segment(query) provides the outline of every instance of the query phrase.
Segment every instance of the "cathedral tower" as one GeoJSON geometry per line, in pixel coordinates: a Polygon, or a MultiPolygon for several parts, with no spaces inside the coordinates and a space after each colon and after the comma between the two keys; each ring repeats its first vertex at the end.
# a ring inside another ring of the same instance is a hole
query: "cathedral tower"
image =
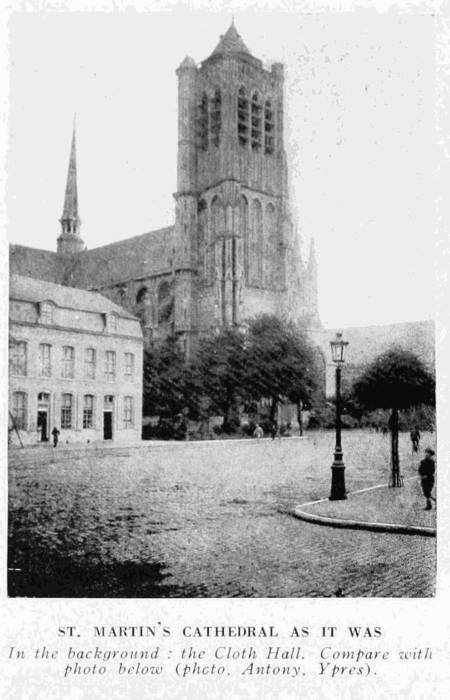
{"type": "Polygon", "coordinates": [[[80,226],[81,222],[78,213],[77,175],[76,152],[76,143],[75,122],[74,124],[65,194],[63,212],[60,220],[61,228],[61,233],[57,240],[57,253],[63,255],[70,255],[78,253],[84,249],[84,244],[80,236],[80,226]]]}
{"type": "MultiPolygon", "coordinates": [[[[244,318],[263,312],[289,315],[287,290],[292,281],[292,265],[287,265],[288,256],[294,256],[294,239],[288,204],[286,160],[283,139],[283,65],[275,63],[267,71],[260,60],[252,56],[232,23],[211,55],[197,67],[192,58],[186,58],[178,69],[179,95],[178,188],[176,195],[175,254],[177,330],[189,332],[194,324],[199,331],[207,330],[213,325],[239,324],[244,318]]],[[[301,316],[303,309],[290,309],[292,315],[301,316]]]]}

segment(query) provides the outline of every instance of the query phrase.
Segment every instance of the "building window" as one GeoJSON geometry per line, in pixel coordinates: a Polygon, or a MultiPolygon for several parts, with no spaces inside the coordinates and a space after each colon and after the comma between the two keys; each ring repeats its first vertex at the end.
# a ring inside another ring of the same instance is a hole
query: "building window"
{"type": "Polygon", "coordinates": [[[40,322],[44,324],[51,324],[53,321],[53,305],[49,302],[41,302],[40,307],[40,322]]]}
{"type": "Polygon", "coordinates": [[[261,146],[261,106],[258,95],[257,93],[254,93],[252,98],[251,109],[251,144],[252,150],[260,150],[261,146]]]}
{"type": "Polygon", "coordinates": [[[136,295],[136,303],[141,304],[139,303],[144,303],[147,301],[148,297],[148,289],[146,286],[142,286],[138,291],[136,295]]]}
{"type": "Polygon", "coordinates": [[[125,377],[130,378],[134,377],[134,363],[135,359],[133,353],[125,353],[125,377]]]}
{"type": "Polygon", "coordinates": [[[208,98],[206,94],[207,93],[203,93],[197,112],[197,139],[199,148],[204,151],[208,151],[208,125],[209,121],[208,114],[208,98]]]}
{"type": "Polygon", "coordinates": [[[273,113],[271,103],[267,100],[265,104],[264,118],[265,148],[265,154],[273,154],[274,150],[274,128],[273,113]]]}
{"type": "Polygon", "coordinates": [[[47,344],[39,344],[39,375],[42,377],[51,377],[51,345],[47,344]]]}
{"type": "Polygon", "coordinates": [[[10,347],[9,364],[11,373],[15,375],[26,376],[27,374],[27,343],[24,341],[19,341],[11,340],[10,347]]]}
{"type": "Polygon", "coordinates": [[[85,378],[90,379],[95,379],[96,371],[96,352],[94,348],[85,348],[84,367],[84,372],[85,378]]]}
{"type": "Polygon", "coordinates": [[[124,399],[124,406],[123,421],[124,429],[128,429],[133,427],[133,397],[125,396],[124,399]]]}
{"type": "Polygon", "coordinates": [[[62,394],[61,415],[61,429],[72,429],[72,412],[73,398],[71,394],[62,394]]]}
{"type": "Polygon", "coordinates": [[[211,136],[212,144],[215,146],[219,146],[222,121],[222,117],[221,110],[222,106],[221,93],[219,89],[216,89],[213,97],[211,101],[210,124],[211,136]]]}
{"type": "Polygon", "coordinates": [[[237,113],[237,122],[238,140],[240,145],[245,146],[247,145],[249,136],[249,102],[247,98],[246,92],[244,87],[241,87],[238,92],[237,113]]]}
{"type": "Polygon", "coordinates": [[[112,313],[107,315],[107,330],[110,332],[116,332],[117,330],[117,323],[118,319],[116,314],[112,313]]]}
{"type": "Polygon", "coordinates": [[[106,351],[105,358],[106,362],[105,363],[105,377],[107,381],[115,381],[116,369],[116,355],[115,351],[106,351]]]}
{"type": "Polygon", "coordinates": [[[74,378],[75,353],[75,349],[70,346],[64,346],[63,349],[62,375],[63,378],[74,378]]]}
{"type": "Polygon", "coordinates": [[[26,430],[27,406],[27,394],[24,392],[14,392],[12,398],[12,404],[11,411],[14,421],[15,426],[19,429],[26,430]]]}
{"type": "Polygon", "coordinates": [[[91,395],[84,395],[83,412],[83,429],[93,429],[93,415],[94,397],[91,395]]]}

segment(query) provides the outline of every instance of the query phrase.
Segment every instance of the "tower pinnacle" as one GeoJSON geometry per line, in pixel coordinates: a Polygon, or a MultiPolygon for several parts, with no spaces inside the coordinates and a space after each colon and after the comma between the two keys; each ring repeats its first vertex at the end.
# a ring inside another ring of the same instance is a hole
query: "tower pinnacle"
{"type": "Polygon", "coordinates": [[[63,254],[71,254],[79,252],[84,249],[84,244],[80,236],[79,230],[81,222],[78,213],[77,173],[76,152],[76,134],[75,115],[74,117],[73,132],[66,185],[64,203],[62,216],[60,220],[61,228],[61,233],[57,241],[57,252],[63,254]]]}
{"type": "Polygon", "coordinates": [[[309,298],[308,302],[309,308],[309,313],[312,322],[316,325],[320,325],[318,309],[318,268],[316,255],[314,238],[311,238],[307,271],[309,291],[309,298]]]}

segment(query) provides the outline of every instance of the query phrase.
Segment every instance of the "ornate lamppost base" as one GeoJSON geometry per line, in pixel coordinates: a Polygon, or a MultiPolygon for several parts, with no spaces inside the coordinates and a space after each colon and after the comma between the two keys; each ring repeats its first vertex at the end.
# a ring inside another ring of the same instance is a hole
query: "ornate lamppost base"
{"type": "Polygon", "coordinates": [[[343,462],[334,462],[332,466],[331,465],[332,475],[331,492],[329,500],[343,500],[347,498],[346,492],[345,481],[345,466],[343,462]]]}

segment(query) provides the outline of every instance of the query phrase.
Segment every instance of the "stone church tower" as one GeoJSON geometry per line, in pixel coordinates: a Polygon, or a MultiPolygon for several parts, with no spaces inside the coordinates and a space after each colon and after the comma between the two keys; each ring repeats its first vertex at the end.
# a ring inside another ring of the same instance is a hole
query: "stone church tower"
{"type": "Polygon", "coordinates": [[[211,55],[198,65],[190,58],[185,58],[178,69],[178,178],[175,199],[175,225],[87,250],[81,238],[78,202],[75,127],[73,132],[63,211],[56,253],[20,246],[11,246],[11,272],[99,292],[140,318],[146,344],[161,341],[169,335],[178,337],[188,353],[196,337],[225,325],[237,325],[258,314],[267,313],[307,322],[311,329],[320,325],[317,308],[317,269],[313,247],[307,267],[301,259],[299,241],[291,221],[283,130],[283,66],[275,62],[268,71],[259,59],[253,57],[232,24],[211,55]]]}
{"type": "Polygon", "coordinates": [[[239,324],[246,318],[265,312],[299,318],[317,316],[317,289],[315,260],[306,269],[301,260],[289,213],[286,158],[283,139],[283,65],[276,63],[267,71],[261,61],[250,54],[233,23],[210,56],[198,66],[187,56],[178,68],[178,174],[174,239],[176,287],[175,292],[175,327],[183,334],[210,330],[212,325],[239,324]]]}

